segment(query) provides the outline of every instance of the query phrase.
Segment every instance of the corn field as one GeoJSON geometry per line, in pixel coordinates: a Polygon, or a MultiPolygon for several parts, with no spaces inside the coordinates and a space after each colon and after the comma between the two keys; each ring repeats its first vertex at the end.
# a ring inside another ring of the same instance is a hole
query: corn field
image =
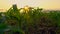
{"type": "Polygon", "coordinates": [[[0,15],[0,33],[3,34],[60,34],[60,11],[49,11],[51,12],[47,11],[50,13],[45,12],[41,12],[44,10],[41,8],[34,9],[33,7],[30,7],[28,11],[26,8],[26,11],[23,7],[24,10],[21,14],[20,10],[21,12],[21,7],[19,10],[16,5],[13,5],[10,9],[5,12],[1,12],[0,15]],[[33,9],[33,10],[32,11],[32,9],[33,9]]]}

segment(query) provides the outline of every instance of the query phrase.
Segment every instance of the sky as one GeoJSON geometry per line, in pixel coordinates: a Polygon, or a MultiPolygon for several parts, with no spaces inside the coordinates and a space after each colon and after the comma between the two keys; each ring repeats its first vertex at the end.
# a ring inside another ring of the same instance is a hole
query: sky
{"type": "Polygon", "coordinates": [[[46,9],[60,9],[60,0],[0,0],[0,9],[6,9],[6,10],[10,8],[13,4],[17,4],[18,8],[19,8],[23,7],[27,5],[33,7],[40,7],[46,9]]]}

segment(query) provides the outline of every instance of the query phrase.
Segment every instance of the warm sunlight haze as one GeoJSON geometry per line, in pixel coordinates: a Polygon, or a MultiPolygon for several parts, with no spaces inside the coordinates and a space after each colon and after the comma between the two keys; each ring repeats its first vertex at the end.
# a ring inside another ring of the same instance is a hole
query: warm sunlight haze
{"type": "Polygon", "coordinates": [[[0,9],[4,9],[5,10],[10,8],[12,6],[10,5],[17,4],[18,8],[23,7],[27,5],[33,7],[40,7],[46,9],[60,9],[60,0],[0,0],[0,9]]]}

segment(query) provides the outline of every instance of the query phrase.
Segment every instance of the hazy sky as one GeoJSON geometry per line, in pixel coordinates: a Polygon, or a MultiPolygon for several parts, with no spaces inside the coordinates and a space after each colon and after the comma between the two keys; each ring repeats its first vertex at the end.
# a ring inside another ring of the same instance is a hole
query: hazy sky
{"type": "Polygon", "coordinates": [[[0,9],[6,9],[10,8],[12,4],[17,4],[18,7],[21,8],[19,7],[24,7],[26,5],[34,7],[40,7],[46,9],[60,9],[60,0],[0,0],[0,9]]]}

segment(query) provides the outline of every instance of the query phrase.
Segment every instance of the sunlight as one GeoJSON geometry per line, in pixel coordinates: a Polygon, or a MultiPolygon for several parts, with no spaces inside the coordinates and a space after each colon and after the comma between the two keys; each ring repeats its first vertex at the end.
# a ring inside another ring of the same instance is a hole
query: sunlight
{"type": "Polygon", "coordinates": [[[60,1],[59,3],[60,0],[7,0],[3,1],[5,0],[0,0],[0,8],[7,10],[8,9],[12,6],[10,5],[17,4],[18,8],[19,8],[23,7],[27,5],[33,7],[40,7],[46,9],[60,9],[60,3],[59,5],[60,1]],[[4,2],[4,3],[3,4],[3,2],[4,2]]]}

